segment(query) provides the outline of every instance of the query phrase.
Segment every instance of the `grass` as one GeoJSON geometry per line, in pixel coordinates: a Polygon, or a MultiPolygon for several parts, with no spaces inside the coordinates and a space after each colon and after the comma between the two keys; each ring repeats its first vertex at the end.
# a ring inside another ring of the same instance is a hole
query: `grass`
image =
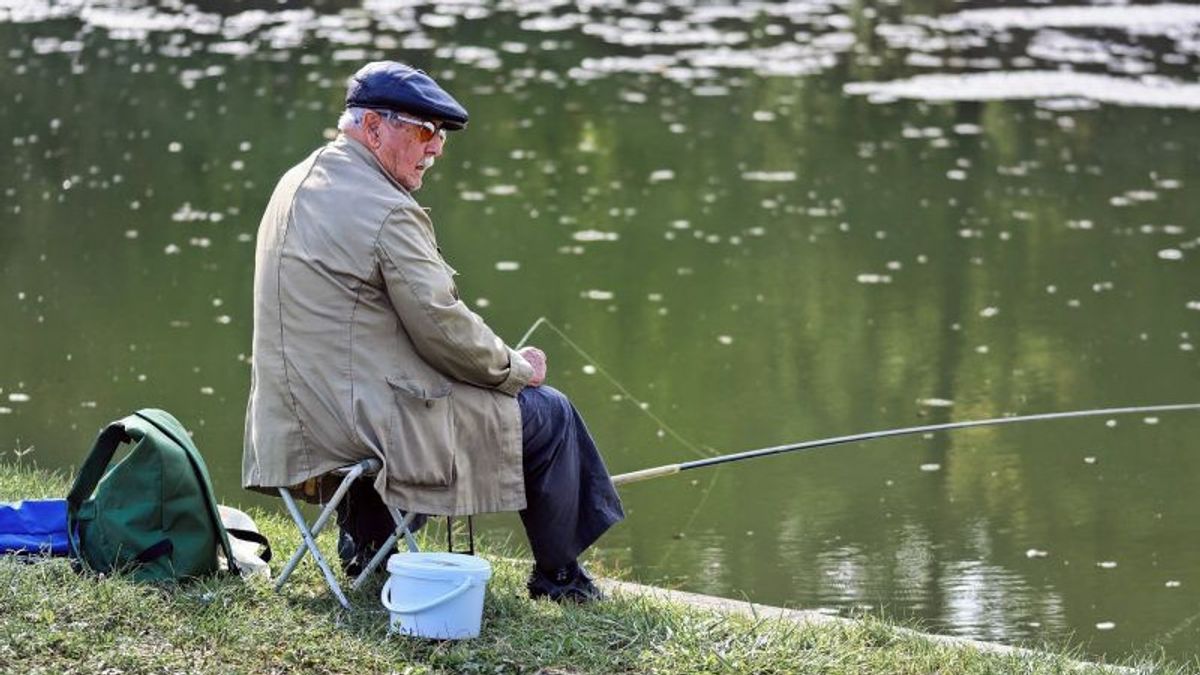
{"type": "MultiPolygon", "coordinates": [[[[378,584],[351,596],[355,609],[343,611],[324,588],[312,561],[303,563],[280,595],[267,582],[212,578],[179,586],[152,586],[73,572],[66,562],[58,558],[30,564],[0,557],[0,672],[23,673],[405,673],[816,673],[833,675],[1102,673],[1109,667],[1080,665],[1071,654],[1051,653],[998,655],[930,641],[874,619],[820,626],[711,613],[657,599],[622,594],[594,606],[563,606],[525,598],[526,565],[485,544],[481,553],[492,561],[495,574],[487,590],[483,635],[471,641],[437,642],[387,634],[387,616],[377,601],[378,584]]],[[[0,501],[65,495],[67,478],[20,464],[0,464],[0,501]]],[[[252,512],[282,558],[299,542],[295,531],[280,513],[252,512]]],[[[1196,672],[1160,661],[1133,665],[1134,672],[1179,675],[1196,672]]],[[[325,550],[332,551],[332,538],[323,537],[325,550]]]]}

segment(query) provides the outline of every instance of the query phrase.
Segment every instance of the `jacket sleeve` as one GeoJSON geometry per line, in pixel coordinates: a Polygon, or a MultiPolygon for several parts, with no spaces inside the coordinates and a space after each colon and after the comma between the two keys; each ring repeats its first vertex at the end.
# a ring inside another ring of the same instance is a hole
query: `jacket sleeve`
{"type": "Polygon", "coordinates": [[[427,214],[412,204],[394,210],[383,225],[375,248],[383,279],[394,308],[420,356],[433,367],[449,377],[477,386],[496,389],[513,397],[526,386],[533,374],[532,366],[519,354],[510,348],[473,312],[460,300],[449,268],[442,260],[432,237],[432,229],[427,214]]]}

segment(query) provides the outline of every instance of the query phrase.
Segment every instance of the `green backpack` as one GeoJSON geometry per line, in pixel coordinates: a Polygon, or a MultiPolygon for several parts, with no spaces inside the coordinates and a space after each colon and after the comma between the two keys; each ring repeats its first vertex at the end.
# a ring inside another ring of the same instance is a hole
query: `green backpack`
{"type": "Polygon", "coordinates": [[[179,421],[165,411],[145,408],[111,424],[101,432],[77,476],[67,499],[70,558],[101,574],[125,573],[136,581],[180,580],[219,572],[218,551],[233,566],[234,557],[214,499],[211,483],[204,461],[179,421]],[[135,444],[127,456],[110,470],[105,472],[122,442],[135,444]]]}

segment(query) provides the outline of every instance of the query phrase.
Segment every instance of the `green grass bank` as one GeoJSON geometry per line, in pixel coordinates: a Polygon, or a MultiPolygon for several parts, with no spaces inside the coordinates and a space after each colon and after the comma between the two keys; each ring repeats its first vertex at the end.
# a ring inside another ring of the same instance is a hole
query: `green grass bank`
{"type": "MultiPolygon", "coordinates": [[[[494,575],[487,592],[483,633],[477,640],[437,642],[387,635],[387,616],[377,601],[378,583],[351,597],[355,609],[344,612],[326,591],[311,560],[304,562],[281,595],[264,581],[207,580],[176,587],[156,587],[74,573],[63,559],[27,564],[0,557],[0,671],[9,673],[472,673],[816,673],[833,675],[1102,673],[1113,672],[1112,667],[1080,665],[1070,653],[990,654],[971,648],[936,643],[873,618],[833,625],[809,625],[711,612],[657,598],[620,594],[601,604],[580,607],[528,601],[523,592],[527,567],[485,541],[481,553],[493,563],[494,575]]],[[[65,496],[69,478],[21,464],[0,464],[0,501],[65,496]]],[[[254,517],[284,560],[299,538],[282,512],[253,511],[254,517]]],[[[1135,673],[1197,673],[1196,665],[1146,661],[1126,664],[1135,673]]],[[[332,552],[331,535],[322,543],[332,552]]]]}

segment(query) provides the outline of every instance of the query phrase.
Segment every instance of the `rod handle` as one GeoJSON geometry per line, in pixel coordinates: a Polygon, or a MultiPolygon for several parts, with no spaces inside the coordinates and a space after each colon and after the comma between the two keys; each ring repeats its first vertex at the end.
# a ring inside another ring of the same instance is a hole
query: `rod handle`
{"type": "Polygon", "coordinates": [[[610,477],[614,486],[620,486],[625,484],[647,480],[663,476],[672,475],[680,472],[681,468],[681,464],[671,464],[630,472],[610,477]]]}

